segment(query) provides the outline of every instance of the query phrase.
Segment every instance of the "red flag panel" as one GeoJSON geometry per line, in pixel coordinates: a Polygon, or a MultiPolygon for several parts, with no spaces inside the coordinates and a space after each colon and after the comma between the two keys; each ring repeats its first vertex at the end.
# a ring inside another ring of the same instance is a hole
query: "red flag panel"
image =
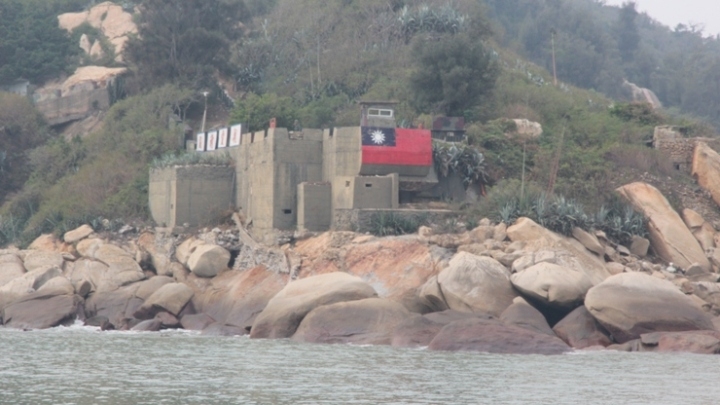
{"type": "Polygon", "coordinates": [[[413,166],[432,166],[433,162],[432,157],[432,140],[430,130],[422,129],[415,129],[395,128],[395,146],[380,146],[362,145],[362,163],[365,165],[390,165],[413,166]]]}

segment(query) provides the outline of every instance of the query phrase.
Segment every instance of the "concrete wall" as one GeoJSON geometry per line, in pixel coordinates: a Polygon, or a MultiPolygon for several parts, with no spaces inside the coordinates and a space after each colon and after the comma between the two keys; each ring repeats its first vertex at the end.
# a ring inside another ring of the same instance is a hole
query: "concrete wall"
{"type": "Polygon", "coordinates": [[[314,183],[304,183],[298,184],[297,189],[298,204],[297,211],[297,224],[299,230],[305,230],[317,232],[330,229],[332,218],[332,201],[331,184],[326,182],[314,183]]]}
{"type": "Polygon", "coordinates": [[[151,171],[149,187],[151,213],[156,223],[170,227],[181,226],[185,224],[192,226],[200,226],[210,223],[218,218],[225,212],[234,207],[232,191],[234,178],[234,173],[232,167],[218,166],[198,165],[196,166],[179,166],[151,171]]]}
{"type": "Polygon", "coordinates": [[[397,174],[385,176],[339,176],[334,178],[332,184],[333,210],[344,209],[364,209],[368,208],[381,209],[390,209],[398,207],[398,195],[399,179],[397,174]]]}
{"type": "Polygon", "coordinates": [[[325,130],[323,134],[323,154],[322,158],[323,170],[323,181],[332,181],[335,176],[356,176],[360,173],[362,154],[362,144],[361,131],[360,127],[344,127],[331,130],[325,130]]]}

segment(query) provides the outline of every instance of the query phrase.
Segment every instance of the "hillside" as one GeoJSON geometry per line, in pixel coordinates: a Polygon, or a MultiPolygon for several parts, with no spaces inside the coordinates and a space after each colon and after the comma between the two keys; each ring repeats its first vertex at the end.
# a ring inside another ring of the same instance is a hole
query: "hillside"
{"type": "MultiPolygon", "coordinates": [[[[243,122],[251,129],[262,129],[272,116],[283,126],[321,127],[356,125],[358,99],[398,99],[398,122],[405,126],[427,124],[436,115],[465,116],[470,143],[484,154],[489,195],[476,206],[468,207],[466,215],[498,216],[501,205],[518,194],[521,177],[529,190],[547,190],[582,203],[589,212],[612,203],[615,187],[642,179],[660,188],[676,209],[691,207],[709,219],[718,219],[718,209],[687,174],[674,170],[662,155],[647,146],[656,125],[678,125],[690,136],[716,136],[706,121],[716,125],[720,93],[711,89],[714,61],[720,60],[718,41],[686,27],[669,30],[630,8],[607,7],[591,0],[539,1],[439,1],[234,0],[221,2],[149,0],[123,3],[137,25],[137,35],[130,34],[119,55],[104,30],[82,25],[68,33],[48,28],[49,40],[36,48],[48,61],[43,72],[31,70],[11,57],[0,59],[1,79],[27,78],[37,86],[52,78],[66,77],[76,66],[99,64],[130,69],[122,81],[124,99],[99,116],[104,123],[91,133],[68,139],[56,136],[61,127],[44,126],[26,99],[0,93],[0,102],[24,112],[0,115],[0,148],[8,158],[0,161],[0,243],[26,243],[42,232],[63,232],[85,222],[101,227],[103,217],[147,220],[147,172],[153,160],[169,153],[180,153],[183,139],[182,126],[167,126],[172,115],[180,118],[195,131],[200,129],[205,99],[201,92],[208,91],[209,125],[243,122]],[[624,78],[655,91],[667,109],[656,110],[629,102],[621,87],[624,78]],[[507,137],[503,118],[523,118],[543,124],[542,137],[528,142],[507,137]],[[83,33],[103,49],[104,57],[91,57],[76,46],[83,33]],[[556,42],[558,85],[554,85],[550,66],[551,33],[556,42]],[[51,56],[58,43],[73,50],[66,61],[51,56]],[[7,124],[24,116],[23,124],[7,124]],[[22,137],[27,143],[12,143],[22,137]]],[[[44,8],[13,0],[0,0],[1,9],[13,8],[28,21],[44,21],[66,12],[82,13],[81,1],[48,1],[44,8]]],[[[18,50],[0,46],[0,55],[14,55],[18,50]]]]}

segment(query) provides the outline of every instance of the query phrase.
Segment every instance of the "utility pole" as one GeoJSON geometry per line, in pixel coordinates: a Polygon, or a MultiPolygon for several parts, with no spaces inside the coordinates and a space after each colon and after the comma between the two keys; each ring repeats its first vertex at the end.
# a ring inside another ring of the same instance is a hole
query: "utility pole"
{"type": "Polygon", "coordinates": [[[205,131],[206,120],[207,110],[207,98],[209,94],[209,92],[207,91],[203,91],[204,101],[204,110],[203,115],[201,128],[201,132],[204,133],[205,131]]]}
{"type": "Polygon", "coordinates": [[[555,57],[555,50],[554,39],[556,32],[555,28],[551,29],[551,37],[552,57],[552,63],[553,71],[554,85],[557,86],[556,62],[555,57]]]}

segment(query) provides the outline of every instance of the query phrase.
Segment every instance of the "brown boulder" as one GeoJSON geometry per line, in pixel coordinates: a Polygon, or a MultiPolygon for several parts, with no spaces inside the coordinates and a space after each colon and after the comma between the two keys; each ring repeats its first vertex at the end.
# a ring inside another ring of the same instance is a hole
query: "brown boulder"
{"type": "Polygon", "coordinates": [[[73,294],[65,294],[65,289],[48,288],[48,289],[31,293],[11,303],[4,309],[2,318],[6,327],[24,329],[43,329],[71,323],[82,313],[82,298],[73,294]]]}
{"type": "Polygon", "coordinates": [[[507,325],[516,326],[535,332],[546,334],[552,336],[556,336],[541,312],[529,304],[523,298],[519,297],[500,315],[500,321],[507,325]]]}
{"type": "Polygon", "coordinates": [[[448,308],[465,312],[489,314],[499,316],[512,302],[517,295],[510,282],[510,274],[504,266],[494,259],[487,257],[476,256],[466,252],[459,252],[450,261],[449,265],[438,276],[437,281],[443,298],[448,308]]]}
{"type": "Polygon", "coordinates": [[[88,317],[101,316],[107,317],[116,330],[124,330],[128,328],[134,312],[142,305],[143,300],[135,296],[140,284],[134,284],[107,291],[99,291],[90,295],[86,302],[85,307],[88,317]]]}
{"type": "Polygon", "coordinates": [[[26,271],[23,264],[23,260],[16,254],[12,253],[9,253],[0,255],[0,287],[1,287],[14,279],[22,276],[26,271]]]}
{"type": "Polygon", "coordinates": [[[244,272],[234,271],[225,272],[212,279],[209,285],[205,287],[199,287],[195,289],[196,293],[192,300],[198,311],[205,313],[221,324],[232,325],[249,330],[257,317],[265,308],[269,301],[274,296],[287,285],[288,276],[279,274],[266,270],[262,265],[253,269],[244,272]]]}
{"type": "Polygon", "coordinates": [[[720,205],[720,155],[704,142],[697,142],[695,147],[692,164],[692,174],[703,189],[709,191],[716,204],[720,205]]]}
{"type": "Polygon", "coordinates": [[[73,244],[81,240],[86,238],[94,233],[93,228],[86,224],[85,224],[75,229],[67,232],[63,236],[63,240],[67,243],[73,244]]]}
{"type": "Polygon", "coordinates": [[[221,246],[208,244],[197,246],[188,259],[187,264],[190,271],[198,276],[209,278],[216,276],[222,271],[227,269],[231,257],[230,252],[221,246]]]}
{"type": "Polygon", "coordinates": [[[161,311],[165,311],[170,313],[175,316],[179,314],[192,297],[194,293],[192,289],[185,284],[177,283],[170,283],[162,286],[149,297],[134,313],[134,317],[138,319],[148,319],[152,318],[161,311]]]}
{"type": "Polygon", "coordinates": [[[648,220],[649,237],[653,250],[663,259],[667,262],[671,262],[683,269],[689,268],[693,263],[697,263],[707,271],[711,270],[710,264],[700,244],[687,227],[676,211],[672,208],[666,198],[654,187],[645,183],[637,182],[620,187],[616,191],[638,211],[643,213],[648,220]]]}
{"type": "Polygon", "coordinates": [[[251,338],[286,338],[292,336],[303,319],[308,313],[317,307],[340,302],[358,300],[377,296],[375,290],[361,279],[342,272],[335,272],[306,278],[291,282],[273,297],[262,312],[258,315],[251,329],[251,338]]]}
{"type": "Polygon", "coordinates": [[[561,354],[571,350],[561,339],[546,334],[534,332],[520,327],[505,325],[498,321],[476,318],[470,318],[453,322],[445,326],[435,337],[427,347],[432,350],[447,350],[452,351],[467,350],[491,353],[516,354],[561,354]]]}
{"type": "Polygon", "coordinates": [[[585,273],[578,269],[562,266],[547,262],[541,262],[511,276],[512,285],[528,298],[539,302],[550,307],[570,310],[582,304],[586,293],[593,286],[592,282],[585,273]]]}
{"type": "Polygon", "coordinates": [[[373,298],[360,300],[347,302],[341,302],[316,308],[309,313],[300,324],[292,339],[298,341],[318,343],[344,343],[390,345],[392,338],[392,333],[399,324],[412,315],[403,305],[387,299],[373,298]]]}
{"type": "Polygon", "coordinates": [[[183,316],[180,321],[182,328],[188,330],[192,330],[201,331],[211,324],[215,322],[215,320],[207,314],[202,313],[200,314],[191,314],[183,316]]]}
{"type": "Polygon", "coordinates": [[[583,305],[574,310],[553,327],[554,333],[569,345],[576,349],[581,349],[593,346],[600,346],[607,347],[612,343],[606,331],[588,311],[583,305]]]}
{"type": "Polygon", "coordinates": [[[586,296],[585,305],[594,318],[610,332],[616,342],[622,343],[638,338],[641,334],[662,331],[713,330],[713,325],[710,319],[693,300],[681,292],[671,282],[641,273],[620,273],[609,278],[604,282],[590,289],[586,296]]]}
{"type": "Polygon", "coordinates": [[[393,332],[390,344],[395,347],[426,347],[445,325],[445,324],[430,319],[422,315],[415,314],[407,318],[403,322],[399,323],[393,332]]]}
{"type": "Polygon", "coordinates": [[[692,331],[690,332],[657,332],[641,335],[640,340],[644,351],[671,352],[683,352],[701,354],[720,354],[720,332],[714,331],[692,331]]]}

